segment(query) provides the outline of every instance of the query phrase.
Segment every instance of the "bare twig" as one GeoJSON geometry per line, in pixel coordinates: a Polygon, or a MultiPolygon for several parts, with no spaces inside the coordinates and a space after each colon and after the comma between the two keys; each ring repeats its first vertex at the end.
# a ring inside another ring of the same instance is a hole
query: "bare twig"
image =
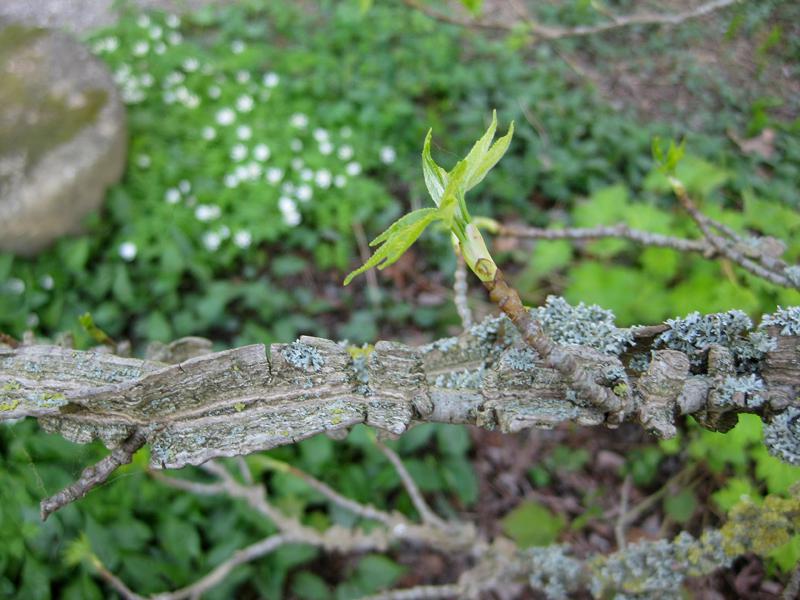
{"type": "Polygon", "coordinates": [[[786,263],[758,252],[758,262],[744,255],[737,247],[742,245],[744,241],[738,234],[726,226],[711,219],[702,213],[690,198],[684,186],[679,181],[673,180],[673,189],[680,203],[696,224],[703,234],[710,245],[721,255],[735,263],[754,275],[777,285],[785,287],[796,288],[800,287],[782,273],[786,263]],[[714,233],[713,227],[722,232],[727,238],[722,237],[714,233]]]}
{"type": "Polygon", "coordinates": [[[624,239],[648,246],[669,248],[682,252],[693,252],[700,253],[707,257],[713,256],[716,249],[704,240],[694,240],[669,236],[633,229],[625,224],[583,228],[546,229],[515,225],[500,225],[496,232],[500,235],[512,237],[542,240],[595,240],[607,238],[624,239]]]}
{"type": "Polygon", "coordinates": [[[800,562],[798,562],[794,569],[790,578],[785,588],[782,596],[782,600],[797,600],[800,596],[800,562]]]}
{"type": "MultiPolygon", "coordinates": [[[[662,25],[675,26],[687,21],[705,16],[744,0],[714,0],[687,10],[672,14],[645,12],[631,15],[611,17],[609,21],[593,25],[570,27],[549,26],[540,24],[531,19],[524,19],[526,25],[532,34],[539,40],[552,40],[569,37],[582,37],[637,25],[662,25]]],[[[442,22],[467,27],[499,31],[512,31],[515,24],[478,18],[464,17],[440,11],[428,5],[423,0],[404,0],[406,5],[442,22]]]]}
{"type": "Polygon", "coordinates": [[[49,515],[72,502],[86,495],[89,491],[105,482],[114,470],[120,466],[131,462],[133,456],[147,441],[145,434],[137,429],[130,437],[125,440],[121,446],[115,449],[107,456],[94,465],[86,468],[77,481],[54,495],[41,501],[40,505],[41,517],[43,521],[47,519],[49,515]]]}
{"type": "Polygon", "coordinates": [[[620,508],[620,512],[615,527],[615,536],[618,550],[623,550],[626,546],[626,541],[625,532],[627,525],[629,499],[632,483],[632,478],[629,473],[625,478],[621,489],[620,508]]]}
{"type": "Polygon", "coordinates": [[[386,456],[397,472],[417,511],[425,524],[432,525],[438,528],[446,528],[446,523],[434,513],[425,500],[421,492],[399,457],[394,451],[376,439],[376,444],[382,453],[386,456]]]}
{"type": "Polygon", "coordinates": [[[231,558],[218,565],[215,569],[193,584],[166,594],[160,594],[155,597],[159,600],[179,600],[200,598],[206,592],[222,582],[233,569],[239,566],[258,559],[274,551],[283,545],[293,541],[291,536],[283,534],[275,534],[235,552],[231,558]]]}
{"type": "MultiPolygon", "coordinates": [[[[358,221],[354,221],[352,227],[354,232],[361,261],[365,263],[369,260],[370,256],[369,244],[362,224],[358,221]]],[[[377,276],[373,268],[366,272],[368,291],[368,298],[373,306],[380,304],[380,300],[381,294],[377,276]]]]}
{"type": "Polygon", "coordinates": [[[472,314],[468,302],[468,288],[466,264],[463,257],[460,252],[456,252],[457,261],[456,268],[454,275],[454,283],[453,287],[454,293],[454,302],[464,330],[468,329],[473,325],[472,314]]]}
{"type": "Polygon", "coordinates": [[[393,590],[361,598],[361,600],[429,600],[447,598],[459,598],[463,597],[463,587],[456,584],[448,584],[450,585],[426,586],[420,586],[404,589],[393,590]]]}

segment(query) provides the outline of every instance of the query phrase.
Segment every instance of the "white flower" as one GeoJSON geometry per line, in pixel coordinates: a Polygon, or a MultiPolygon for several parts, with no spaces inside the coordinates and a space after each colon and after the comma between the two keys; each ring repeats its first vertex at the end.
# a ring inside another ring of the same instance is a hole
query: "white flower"
{"type": "Polygon", "coordinates": [[[316,172],[315,177],[315,182],[317,186],[321,188],[326,189],[330,187],[332,181],[332,177],[331,172],[326,169],[323,169],[316,172]]]}
{"type": "Polygon", "coordinates": [[[176,97],[174,93],[170,91],[168,91],[163,94],[163,101],[167,104],[174,104],[176,100],[176,97]]]}
{"type": "Polygon", "coordinates": [[[6,281],[5,287],[9,292],[16,295],[20,295],[24,293],[26,286],[24,281],[18,278],[11,278],[6,281]]]}
{"type": "Polygon", "coordinates": [[[263,171],[261,165],[255,162],[250,162],[247,166],[248,177],[251,179],[256,179],[261,176],[263,171]]]}
{"type": "Polygon", "coordinates": [[[349,138],[352,134],[352,129],[349,127],[344,127],[340,130],[340,134],[342,138],[349,138]]]}
{"type": "Polygon", "coordinates": [[[166,190],[165,197],[165,201],[169,204],[176,204],[180,201],[181,197],[180,191],[176,188],[170,188],[166,190]]]}
{"type": "Polygon", "coordinates": [[[184,86],[179,86],[175,91],[175,96],[180,102],[185,103],[191,95],[188,89],[184,86]]]}
{"type": "Polygon", "coordinates": [[[153,75],[148,72],[141,75],[139,80],[142,85],[146,87],[151,87],[155,82],[153,75]]]}
{"type": "Polygon", "coordinates": [[[316,128],[313,132],[313,136],[316,141],[320,143],[329,139],[329,133],[324,129],[320,128],[316,128]]]}
{"type": "Polygon", "coordinates": [[[151,28],[150,27],[149,34],[151,38],[151,39],[156,40],[161,38],[162,36],[163,31],[161,27],[156,25],[151,28]]]}
{"type": "Polygon", "coordinates": [[[217,99],[220,97],[221,93],[221,89],[217,85],[213,85],[208,89],[207,93],[210,99],[217,99]]]}
{"type": "Polygon", "coordinates": [[[382,162],[386,164],[390,164],[394,162],[396,158],[396,151],[391,146],[385,146],[380,149],[380,158],[382,162]]]}
{"type": "Polygon", "coordinates": [[[250,126],[246,125],[240,125],[236,131],[237,137],[242,140],[249,140],[252,136],[252,130],[250,126]]]}
{"type": "Polygon", "coordinates": [[[201,135],[204,139],[209,141],[215,139],[216,135],[216,131],[213,127],[209,126],[203,127],[201,135]]]}
{"type": "Polygon", "coordinates": [[[346,165],[346,172],[348,176],[355,177],[361,173],[361,165],[357,162],[351,162],[346,165]]]}
{"type": "Polygon", "coordinates": [[[224,178],[224,183],[225,187],[232,189],[237,187],[239,183],[238,177],[234,174],[226,174],[224,178]]]}
{"type": "Polygon", "coordinates": [[[118,250],[120,257],[124,260],[129,262],[135,259],[137,252],[137,247],[134,242],[129,241],[121,243],[118,250]]]}
{"type": "Polygon", "coordinates": [[[280,197],[278,202],[279,210],[283,213],[294,211],[297,209],[295,202],[291,198],[284,196],[280,197]]]}
{"type": "Polygon", "coordinates": [[[185,80],[185,74],[179,71],[171,71],[164,80],[168,86],[173,86],[177,85],[181,83],[185,80]]]}
{"type": "Polygon", "coordinates": [[[296,193],[296,197],[302,202],[307,202],[312,198],[313,192],[312,188],[307,184],[303,184],[297,187],[296,193]]]}
{"type": "Polygon", "coordinates": [[[294,226],[300,223],[301,217],[298,211],[295,203],[291,198],[285,197],[281,197],[279,200],[279,210],[281,211],[284,221],[287,225],[294,226]]]}
{"type": "Polygon", "coordinates": [[[298,152],[302,151],[303,147],[303,142],[299,139],[295,138],[290,141],[290,147],[293,152],[298,152]]]}
{"type": "Polygon", "coordinates": [[[247,181],[250,179],[249,170],[246,165],[240,165],[235,168],[235,173],[239,181],[247,181]]]}
{"type": "Polygon", "coordinates": [[[337,175],[334,179],[334,185],[338,188],[342,188],[346,185],[347,181],[346,177],[343,175],[337,175]]]}
{"type": "Polygon", "coordinates": [[[159,55],[163,55],[166,50],[166,46],[163,42],[159,42],[154,45],[154,49],[155,53],[159,55]]]}
{"type": "Polygon", "coordinates": [[[300,175],[301,180],[305,181],[309,181],[313,178],[314,174],[312,170],[308,168],[305,168],[301,170],[300,175]]]}
{"type": "Polygon", "coordinates": [[[195,210],[195,216],[199,221],[206,222],[219,218],[221,211],[218,205],[200,204],[195,210]]]}
{"type": "Polygon", "coordinates": [[[265,87],[272,88],[276,87],[279,83],[280,78],[276,73],[272,72],[267,72],[263,77],[263,84],[265,87]]]}
{"type": "Polygon", "coordinates": [[[26,325],[30,328],[34,328],[38,325],[40,321],[39,316],[35,313],[30,313],[26,319],[26,325]]]}
{"type": "Polygon", "coordinates": [[[231,49],[234,54],[240,54],[244,51],[246,47],[245,43],[241,40],[234,40],[231,45],[231,49]]]}
{"type": "Polygon", "coordinates": [[[250,232],[246,230],[240,230],[235,233],[233,241],[236,246],[243,249],[249,247],[252,242],[252,236],[250,232]]]}
{"type": "Polygon", "coordinates": [[[149,46],[148,42],[144,41],[138,41],[133,48],[133,54],[136,56],[144,56],[149,50],[149,46]]]}
{"type": "Polygon", "coordinates": [[[289,195],[293,194],[295,189],[295,186],[290,182],[285,182],[282,186],[281,190],[284,194],[289,195]]]}
{"type": "Polygon", "coordinates": [[[246,146],[242,144],[236,144],[231,150],[230,156],[232,160],[237,161],[241,161],[245,159],[248,154],[248,150],[246,146]]]}
{"type": "Polygon", "coordinates": [[[137,17],[136,24],[141,28],[148,28],[151,23],[149,16],[146,14],[142,14],[137,17]]]}
{"type": "Polygon", "coordinates": [[[228,108],[223,108],[216,113],[216,119],[217,123],[224,126],[232,124],[236,118],[236,114],[232,109],[228,108]]]}
{"type": "Polygon", "coordinates": [[[183,61],[182,66],[184,70],[188,72],[192,72],[196,71],[199,67],[199,61],[193,57],[189,57],[183,61]]]}
{"type": "Polygon", "coordinates": [[[202,240],[203,244],[208,251],[214,251],[218,249],[221,243],[221,238],[219,234],[213,231],[209,231],[204,234],[202,240]]]}
{"type": "Polygon", "coordinates": [[[325,156],[330,155],[333,151],[333,145],[327,140],[320,143],[318,147],[320,153],[325,156]]]}
{"type": "Polygon", "coordinates": [[[240,95],[236,102],[236,107],[239,112],[250,112],[254,106],[254,102],[252,97],[248,95],[240,95]]]}
{"type": "Polygon", "coordinates": [[[282,169],[276,167],[272,167],[266,170],[266,178],[269,183],[274,185],[280,182],[283,177],[283,173],[282,169]]]}
{"type": "Polygon", "coordinates": [[[353,148],[349,145],[343,145],[337,150],[337,155],[340,159],[345,161],[351,159],[354,153],[353,148]]]}
{"type": "Polygon", "coordinates": [[[260,143],[255,146],[253,150],[253,154],[255,159],[261,161],[265,161],[269,158],[271,153],[269,148],[266,144],[260,143]]]}
{"type": "Polygon", "coordinates": [[[293,127],[303,129],[308,126],[308,118],[305,114],[301,113],[294,113],[290,118],[290,125],[293,127]]]}
{"type": "Polygon", "coordinates": [[[194,109],[198,107],[200,103],[200,98],[196,95],[190,94],[183,103],[186,107],[190,109],[194,109]]]}
{"type": "Polygon", "coordinates": [[[45,274],[40,278],[39,282],[41,287],[45,290],[52,290],[54,286],[54,281],[53,277],[49,274],[45,274]]]}
{"type": "Polygon", "coordinates": [[[139,154],[136,159],[137,166],[143,169],[149,168],[151,165],[151,159],[149,155],[145,154],[139,154]]]}
{"type": "Polygon", "coordinates": [[[177,45],[181,43],[183,39],[181,34],[176,31],[171,31],[167,37],[167,41],[172,45],[177,45]]]}
{"type": "Polygon", "coordinates": [[[191,183],[187,180],[184,179],[179,182],[178,187],[179,191],[183,194],[188,194],[191,190],[191,183]]]}
{"type": "Polygon", "coordinates": [[[290,163],[293,170],[298,171],[302,169],[304,165],[304,161],[300,158],[299,157],[292,159],[291,163],[290,163]]]}
{"type": "Polygon", "coordinates": [[[251,76],[248,71],[241,70],[236,73],[236,81],[241,84],[244,84],[250,81],[251,76]]]}
{"type": "Polygon", "coordinates": [[[119,40],[115,37],[112,36],[104,39],[103,42],[104,49],[108,52],[113,52],[117,50],[119,46],[119,40]]]}
{"type": "Polygon", "coordinates": [[[168,14],[165,20],[167,26],[171,28],[176,28],[180,26],[180,19],[177,15],[173,14],[168,14]]]}

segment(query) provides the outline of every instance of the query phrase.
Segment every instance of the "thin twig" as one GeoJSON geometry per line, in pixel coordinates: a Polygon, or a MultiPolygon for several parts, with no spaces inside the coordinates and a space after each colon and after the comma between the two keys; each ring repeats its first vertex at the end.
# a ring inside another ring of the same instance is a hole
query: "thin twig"
{"type": "Polygon", "coordinates": [[[421,492],[399,457],[394,451],[376,439],[376,445],[387,458],[396,470],[418,513],[425,524],[432,525],[438,528],[446,528],[446,523],[434,513],[425,500],[421,492]]]}
{"type": "Polygon", "coordinates": [[[797,600],[800,596],[800,562],[798,562],[793,571],[790,579],[785,588],[782,596],[782,600],[797,600]]]}
{"type": "MultiPolygon", "coordinates": [[[[366,263],[370,257],[370,253],[369,246],[363,226],[359,221],[354,221],[352,225],[356,240],[359,253],[362,263],[366,263]]],[[[380,304],[381,293],[376,273],[374,269],[370,269],[366,272],[368,291],[368,298],[373,307],[380,304]]]]}
{"type": "Polygon", "coordinates": [[[737,264],[752,274],[780,286],[794,288],[798,287],[784,275],[759,264],[735,249],[734,244],[741,239],[734,231],[730,235],[733,239],[731,244],[727,240],[717,235],[712,231],[712,227],[717,227],[722,224],[712,224],[709,218],[700,211],[688,195],[683,184],[677,184],[672,186],[680,203],[696,224],[710,244],[716,249],[719,254],[737,264]]]}
{"type": "MultiPolygon", "coordinates": [[[[614,17],[609,21],[593,25],[570,27],[549,26],[540,24],[530,19],[526,21],[526,25],[538,40],[551,40],[569,37],[582,37],[636,25],[664,25],[675,26],[689,20],[699,18],[744,0],[714,0],[675,14],[645,12],[637,14],[614,17]]],[[[496,21],[490,21],[480,18],[462,17],[436,10],[420,0],[404,0],[406,5],[427,15],[435,20],[464,27],[476,28],[499,31],[513,31],[515,24],[496,21]]]]}
{"type": "Polygon", "coordinates": [[[301,470],[287,464],[287,471],[292,474],[301,479],[308,485],[339,506],[352,513],[367,519],[378,521],[386,525],[392,525],[397,521],[397,517],[377,509],[371,505],[365,505],[355,501],[340,494],[326,484],[301,470]]]}
{"type": "Polygon", "coordinates": [[[84,496],[92,489],[104,483],[113,472],[121,465],[130,463],[134,454],[146,443],[146,436],[141,430],[137,430],[123,442],[121,446],[115,449],[107,456],[95,464],[85,469],[77,481],[54,495],[41,501],[40,506],[41,517],[44,522],[49,515],[70,503],[84,496]]]}
{"type": "Polygon", "coordinates": [[[447,598],[459,598],[463,597],[463,587],[457,584],[448,584],[446,585],[416,586],[411,588],[388,591],[373,595],[361,598],[360,600],[429,600],[447,598]]]}
{"type": "Polygon", "coordinates": [[[628,513],[628,508],[632,483],[632,478],[629,473],[625,478],[621,489],[620,508],[620,513],[615,526],[615,536],[618,550],[623,550],[626,546],[626,541],[625,532],[627,524],[626,517],[628,513]]]}
{"type": "Polygon", "coordinates": [[[626,239],[643,245],[668,248],[683,252],[693,252],[700,253],[707,257],[713,256],[715,249],[708,242],[701,240],[694,240],[669,236],[633,229],[625,224],[613,225],[582,228],[548,229],[514,225],[500,225],[497,231],[498,235],[521,238],[543,240],[595,240],[607,238],[626,239]]]}
{"type": "Polygon", "coordinates": [[[243,564],[251,562],[272,552],[283,545],[293,541],[292,537],[284,534],[275,534],[235,552],[231,558],[220,564],[205,576],[193,584],[166,594],[160,594],[155,597],[159,600],[179,600],[200,598],[206,592],[222,582],[233,569],[243,564]]]}
{"type": "Polygon", "coordinates": [[[463,329],[466,330],[472,326],[473,322],[472,315],[468,302],[468,287],[466,263],[460,252],[456,252],[457,262],[454,277],[454,283],[453,287],[454,295],[454,303],[458,314],[461,320],[463,329]]]}

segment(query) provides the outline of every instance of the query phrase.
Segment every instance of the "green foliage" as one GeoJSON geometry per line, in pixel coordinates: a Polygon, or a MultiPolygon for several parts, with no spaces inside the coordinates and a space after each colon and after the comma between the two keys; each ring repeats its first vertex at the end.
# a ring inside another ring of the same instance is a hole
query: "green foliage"
{"type": "Polygon", "coordinates": [[[422,162],[424,181],[436,208],[419,209],[402,217],[371,242],[370,246],[380,246],[363,266],[349,274],[344,281],[345,287],[357,275],[373,267],[382,269],[396,262],[419,237],[428,225],[441,220],[457,239],[469,267],[483,278],[476,268],[477,259],[491,259],[482,238],[475,227],[469,227],[472,221],[466,206],[465,193],[478,185],[506,152],[513,135],[513,121],[506,135],[492,143],[497,125],[497,119],[495,110],[489,127],[463,160],[458,162],[450,172],[446,171],[435,162],[430,154],[431,130],[426,135],[422,153],[422,162]]]}
{"type": "Polygon", "coordinates": [[[546,507],[534,501],[530,501],[522,503],[504,517],[501,522],[504,533],[512,539],[522,548],[526,548],[534,546],[546,546],[554,543],[565,526],[564,518],[560,515],[554,514],[546,507]]]}

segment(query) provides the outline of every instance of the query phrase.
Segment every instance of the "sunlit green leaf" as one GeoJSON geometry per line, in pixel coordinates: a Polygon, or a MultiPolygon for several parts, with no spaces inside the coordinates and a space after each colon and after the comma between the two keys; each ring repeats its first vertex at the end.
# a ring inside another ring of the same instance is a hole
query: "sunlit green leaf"
{"type": "Polygon", "coordinates": [[[447,172],[434,161],[430,152],[430,146],[432,134],[432,130],[429,130],[426,136],[423,148],[422,158],[423,174],[426,186],[435,204],[439,207],[448,179],[447,172]]]}

